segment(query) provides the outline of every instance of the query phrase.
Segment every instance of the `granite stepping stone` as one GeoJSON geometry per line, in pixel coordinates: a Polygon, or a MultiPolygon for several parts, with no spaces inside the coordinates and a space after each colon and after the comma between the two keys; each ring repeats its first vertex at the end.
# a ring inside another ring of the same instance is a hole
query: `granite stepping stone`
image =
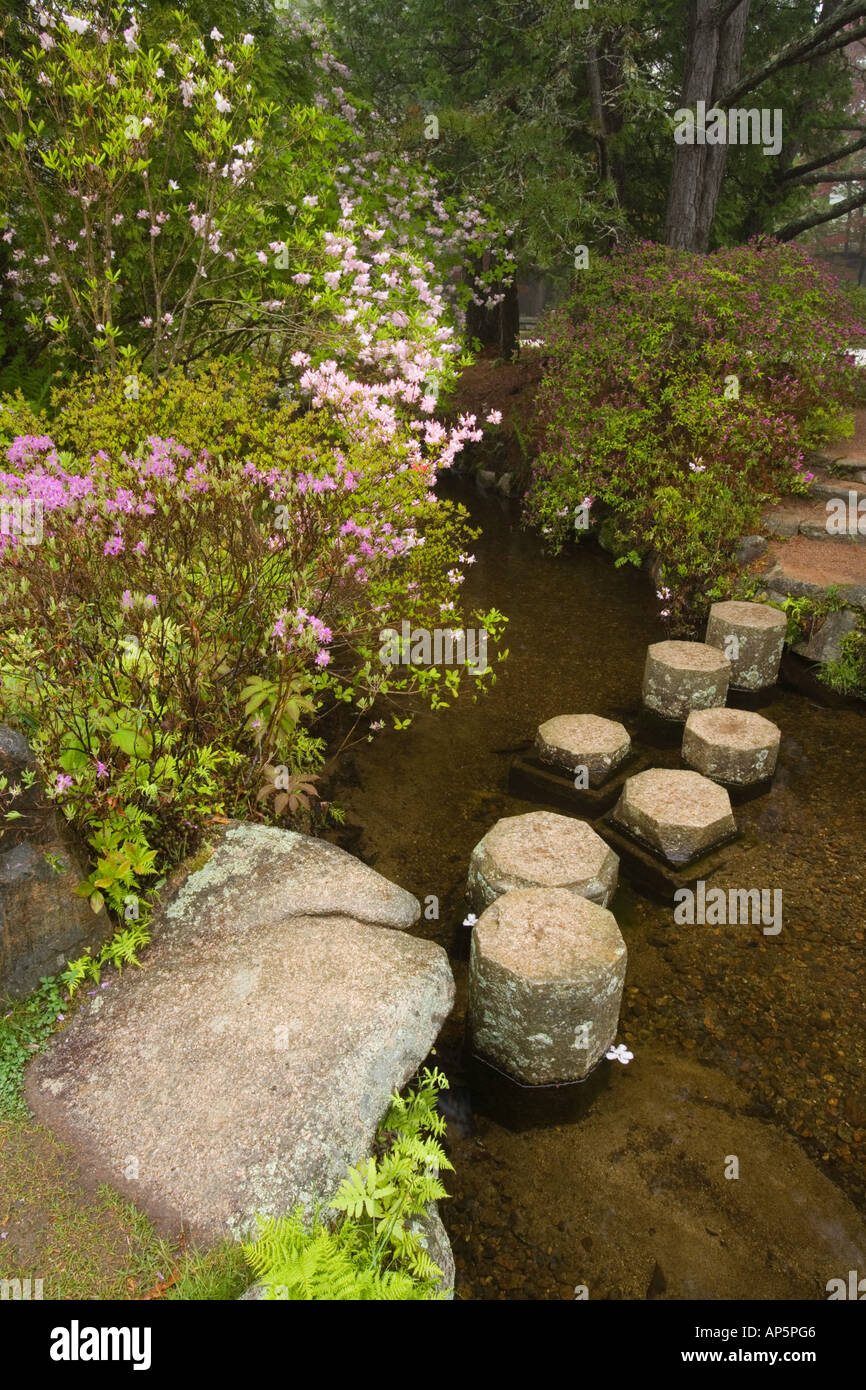
{"type": "Polygon", "coordinates": [[[562,888],[527,888],[504,893],[482,914],[473,930],[470,958],[469,1004],[473,1051],[524,1085],[542,1085],[580,1080],[588,1074],[608,1049],[616,1034],[627,959],[626,946],[613,915],[606,909],[562,888]]]}
{"type": "Polygon", "coordinates": [[[631,745],[628,733],[621,723],[590,714],[555,716],[538,726],[535,748],[540,760],[570,774],[575,773],[579,767],[587,768],[587,781],[591,787],[599,787],[629,755],[631,745]]]}
{"type": "Polygon", "coordinates": [[[713,707],[725,704],[732,665],[726,655],[715,646],[705,643],[671,640],[649,645],[644,673],[642,695],[644,706],[667,720],[684,721],[692,709],[713,707]]]}
{"type": "Polygon", "coordinates": [[[736,786],[746,786],[771,777],[775,769],[781,737],[778,726],[758,713],[739,709],[720,708],[690,712],[685,726],[682,749],[683,760],[694,770],[714,780],[736,786]]]}
{"type": "Polygon", "coordinates": [[[731,666],[731,688],[755,692],[773,685],[777,680],[787,625],[786,614],[769,604],[735,601],[712,604],[706,631],[706,643],[728,654],[731,666]]]}
{"type": "Polygon", "coordinates": [[[619,800],[612,813],[612,820],[674,865],[685,864],[732,837],[737,832],[728,791],[696,771],[658,768],[647,770],[627,779],[619,800]]]}
{"type": "Polygon", "coordinates": [[[585,821],[543,810],[500,819],[473,849],[469,867],[468,892],[474,910],[480,912],[502,894],[513,889],[532,887],[562,888],[605,906],[615,893],[618,876],[618,856],[585,821]]]}

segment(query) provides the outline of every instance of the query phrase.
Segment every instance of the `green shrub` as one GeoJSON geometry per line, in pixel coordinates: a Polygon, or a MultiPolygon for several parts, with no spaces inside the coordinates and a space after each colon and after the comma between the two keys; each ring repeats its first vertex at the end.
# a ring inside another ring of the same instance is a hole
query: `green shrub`
{"type": "Polygon", "coordinates": [[[384,665],[379,658],[381,629],[405,621],[430,629],[459,620],[459,585],[472,532],[460,507],[436,500],[424,464],[407,466],[400,430],[389,447],[339,425],[327,410],[303,412],[277,392],[275,375],[262,367],[238,376],[216,362],[191,377],[172,372],[152,388],[143,377],[132,395],[125,377],[86,378],[54,396],[51,415],[42,419],[19,399],[5,405],[8,472],[0,474],[0,492],[42,506],[44,534],[39,545],[0,535],[0,715],[29,736],[50,793],[92,846],[94,867],[82,889],[97,912],[106,904],[127,925],[113,950],[119,960],[136,959],[147,908],[138,904],[160,875],[192,851],[212,818],[230,815],[317,824],[329,808],[315,796],[329,730],[343,746],[374,733],[390,709],[395,725],[404,727],[417,697],[434,707],[493,678],[468,664],[444,670],[384,665]]]}
{"type": "Polygon", "coordinates": [[[653,550],[660,561],[660,596],[675,627],[692,627],[710,599],[728,591],[735,577],[734,551],[738,538],[756,528],[764,504],[784,492],[804,492],[811,475],[805,471],[804,451],[852,429],[851,407],[866,400],[863,374],[845,353],[863,333],[853,308],[834,280],[794,246],[754,243],[703,257],[648,244],[597,262],[582,277],[568,306],[551,314],[546,326],[549,361],[539,396],[544,438],[527,501],[528,515],[557,547],[576,535],[575,513],[589,500],[593,517],[613,516],[620,549],[643,557],[653,550]]]}
{"type": "Polygon", "coordinates": [[[817,674],[819,680],[840,694],[866,699],[866,631],[862,627],[847,634],[841,641],[841,656],[836,660],[827,662],[819,668],[817,674]]]}
{"type": "Polygon", "coordinates": [[[22,1090],[24,1065],[30,1058],[43,1049],[58,1020],[62,1020],[64,1006],[59,979],[47,977],[41,980],[40,985],[23,1000],[0,1007],[0,1121],[22,1117],[28,1113],[22,1090]]]}

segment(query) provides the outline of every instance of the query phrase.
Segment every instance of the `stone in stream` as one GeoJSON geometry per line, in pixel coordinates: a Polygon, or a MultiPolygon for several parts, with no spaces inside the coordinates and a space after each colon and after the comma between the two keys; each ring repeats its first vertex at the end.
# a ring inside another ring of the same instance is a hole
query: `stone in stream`
{"type": "Polygon", "coordinates": [[[659,715],[670,720],[684,721],[692,709],[725,705],[731,669],[729,659],[713,645],[697,642],[672,640],[651,644],[648,649],[644,673],[642,696],[644,705],[659,715]]]}
{"type": "Polygon", "coordinates": [[[580,1080],[587,1075],[608,1049],[616,1034],[627,958],[626,946],[613,915],[606,909],[562,888],[527,888],[504,893],[482,914],[473,930],[470,956],[469,1001],[473,1051],[524,1085],[543,1085],[580,1080]]]}
{"type": "Polygon", "coordinates": [[[540,760],[570,774],[582,767],[587,768],[587,781],[592,788],[601,785],[630,752],[630,737],[622,724],[590,714],[556,716],[538,726],[535,747],[540,760]]]}
{"type": "Polygon", "coordinates": [[[820,626],[807,641],[799,644],[792,649],[809,660],[823,663],[839,660],[842,656],[842,643],[846,637],[860,627],[860,615],[850,608],[844,608],[827,614],[820,626]]]}
{"type": "Polygon", "coordinates": [[[209,861],[171,890],[156,916],[145,969],[128,968],[89,999],[28,1069],[27,1096],[38,1118],[71,1145],[86,1180],[108,1182],[170,1233],[183,1221],[194,1241],[204,1244],[253,1231],[255,1215],[283,1214],[331,1197],[350,1166],[367,1157],[392,1092],[404,1086],[427,1056],[454,1001],[454,983],[445,951],[400,929],[418,916],[418,901],[335,847],[310,837],[260,826],[236,825],[225,833],[209,861]]]}
{"type": "Polygon", "coordinates": [[[787,622],[785,613],[768,604],[736,601],[728,601],[712,604],[706,631],[706,643],[729,655],[731,666],[731,688],[754,691],[773,685],[777,678],[784,644],[787,622]]]}
{"type": "Polygon", "coordinates": [[[76,894],[77,885],[87,876],[84,865],[71,845],[67,844],[53,803],[47,800],[36,772],[36,761],[23,735],[7,726],[0,726],[0,775],[6,782],[4,810],[17,812],[17,818],[0,819],[0,993],[21,999],[38,986],[41,979],[55,974],[88,948],[100,946],[111,926],[106,914],[96,917],[86,899],[76,894]],[[33,773],[31,786],[25,786],[24,776],[33,773]]]}
{"type": "Polygon", "coordinates": [[[473,849],[469,867],[468,892],[474,910],[480,912],[502,894],[513,889],[539,886],[561,888],[605,906],[616,890],[619,862],[617,856],[593,829],[582,820],[546,811],[536,811],[499,820],[473,849]]]}
{"type": "Polygon", "coordinates": [[[686,722],[682,747],[683,760],[692,768],[709,778],[736,786],[746,786],[772,776],[776,765],[781,736],[778,726],[755,712],[724,708],[692,711],[686,722]]]}
{"type": "Polygon", "coordinates": [[[657,851],[671,864],[684,864],[733,836],[736,829],[728,791],[695,771],[675,769],[650,769],[627,779],[611,818],[633,836],[657,851]]]}

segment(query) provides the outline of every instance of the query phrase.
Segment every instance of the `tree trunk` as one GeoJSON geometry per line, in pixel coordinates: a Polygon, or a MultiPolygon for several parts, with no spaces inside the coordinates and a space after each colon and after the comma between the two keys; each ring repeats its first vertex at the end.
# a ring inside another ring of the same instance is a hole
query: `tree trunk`
{"type": "MultiPolygon", "coordinates": [[[[466,313],[466,333],[469,340],[478,339],[482,348],[495,347],[503,360],[510,361],[516,353],[519,339],[519,304],[516,277],[512,275],[510,284],[497,283],[494,290],[504,297],[492,309],[479,306],[470,301],[466,313]]],[[[476,274],[489,265],[489,253],[485,253],[475,268],[476,274]]]]}
{"type": "MultiPolygon", "coordinates": [[[[691,0],[681,108],[693,108],[699,100],[705,101],[707,113],[713,107],[715,97],[738,82],[743,52],[750,0],[725,8],[720,0],[691,0]]],[[[725,168],[727,144],[695,144],[676,145],[668,202],[665,235],[667,245],[700,252],[707,251],[725,168]]]]}

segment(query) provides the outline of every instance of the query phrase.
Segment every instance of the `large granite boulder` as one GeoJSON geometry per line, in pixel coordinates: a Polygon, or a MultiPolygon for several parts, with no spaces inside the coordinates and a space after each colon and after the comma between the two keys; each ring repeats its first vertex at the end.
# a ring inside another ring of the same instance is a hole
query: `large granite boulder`
{"type": "Polygon", "coordinates": [[[185,881],[164,909],[165,919],[186,932],[197,930],[203,918],[221,928],[225,918],[240,930],[260,921],[264,911],[278,921],[301,915],[343,914],[359,920],[398,929],[410,929],[420,918],[420,904],[415,897],[342,850],[316,837],[259,825],[235,824],[227,830],[205,865],[185,881]]]}
{"type": "Polygon", "coordinates": [[[182,1223],[200,1244],[254,1231],[256,1214],[275,1215],[331,1197],[351,1165],[366,1157],[391,1093],[404,1085],[427,1056],[453,1003],[454,983],[443,949],[399,930],[419,916],[417,900],[335,847],[305,836],[247,824],[229,829],[208,862],[185,879],[159,911],[143,969],[126,968],[122,978],[84,1003],[75,1017],[28,1069],[27,1096],[38,1118],[71,1144],[88,1179],[107,1182],[140,1205],[166,1232],[182,1223]]]}

